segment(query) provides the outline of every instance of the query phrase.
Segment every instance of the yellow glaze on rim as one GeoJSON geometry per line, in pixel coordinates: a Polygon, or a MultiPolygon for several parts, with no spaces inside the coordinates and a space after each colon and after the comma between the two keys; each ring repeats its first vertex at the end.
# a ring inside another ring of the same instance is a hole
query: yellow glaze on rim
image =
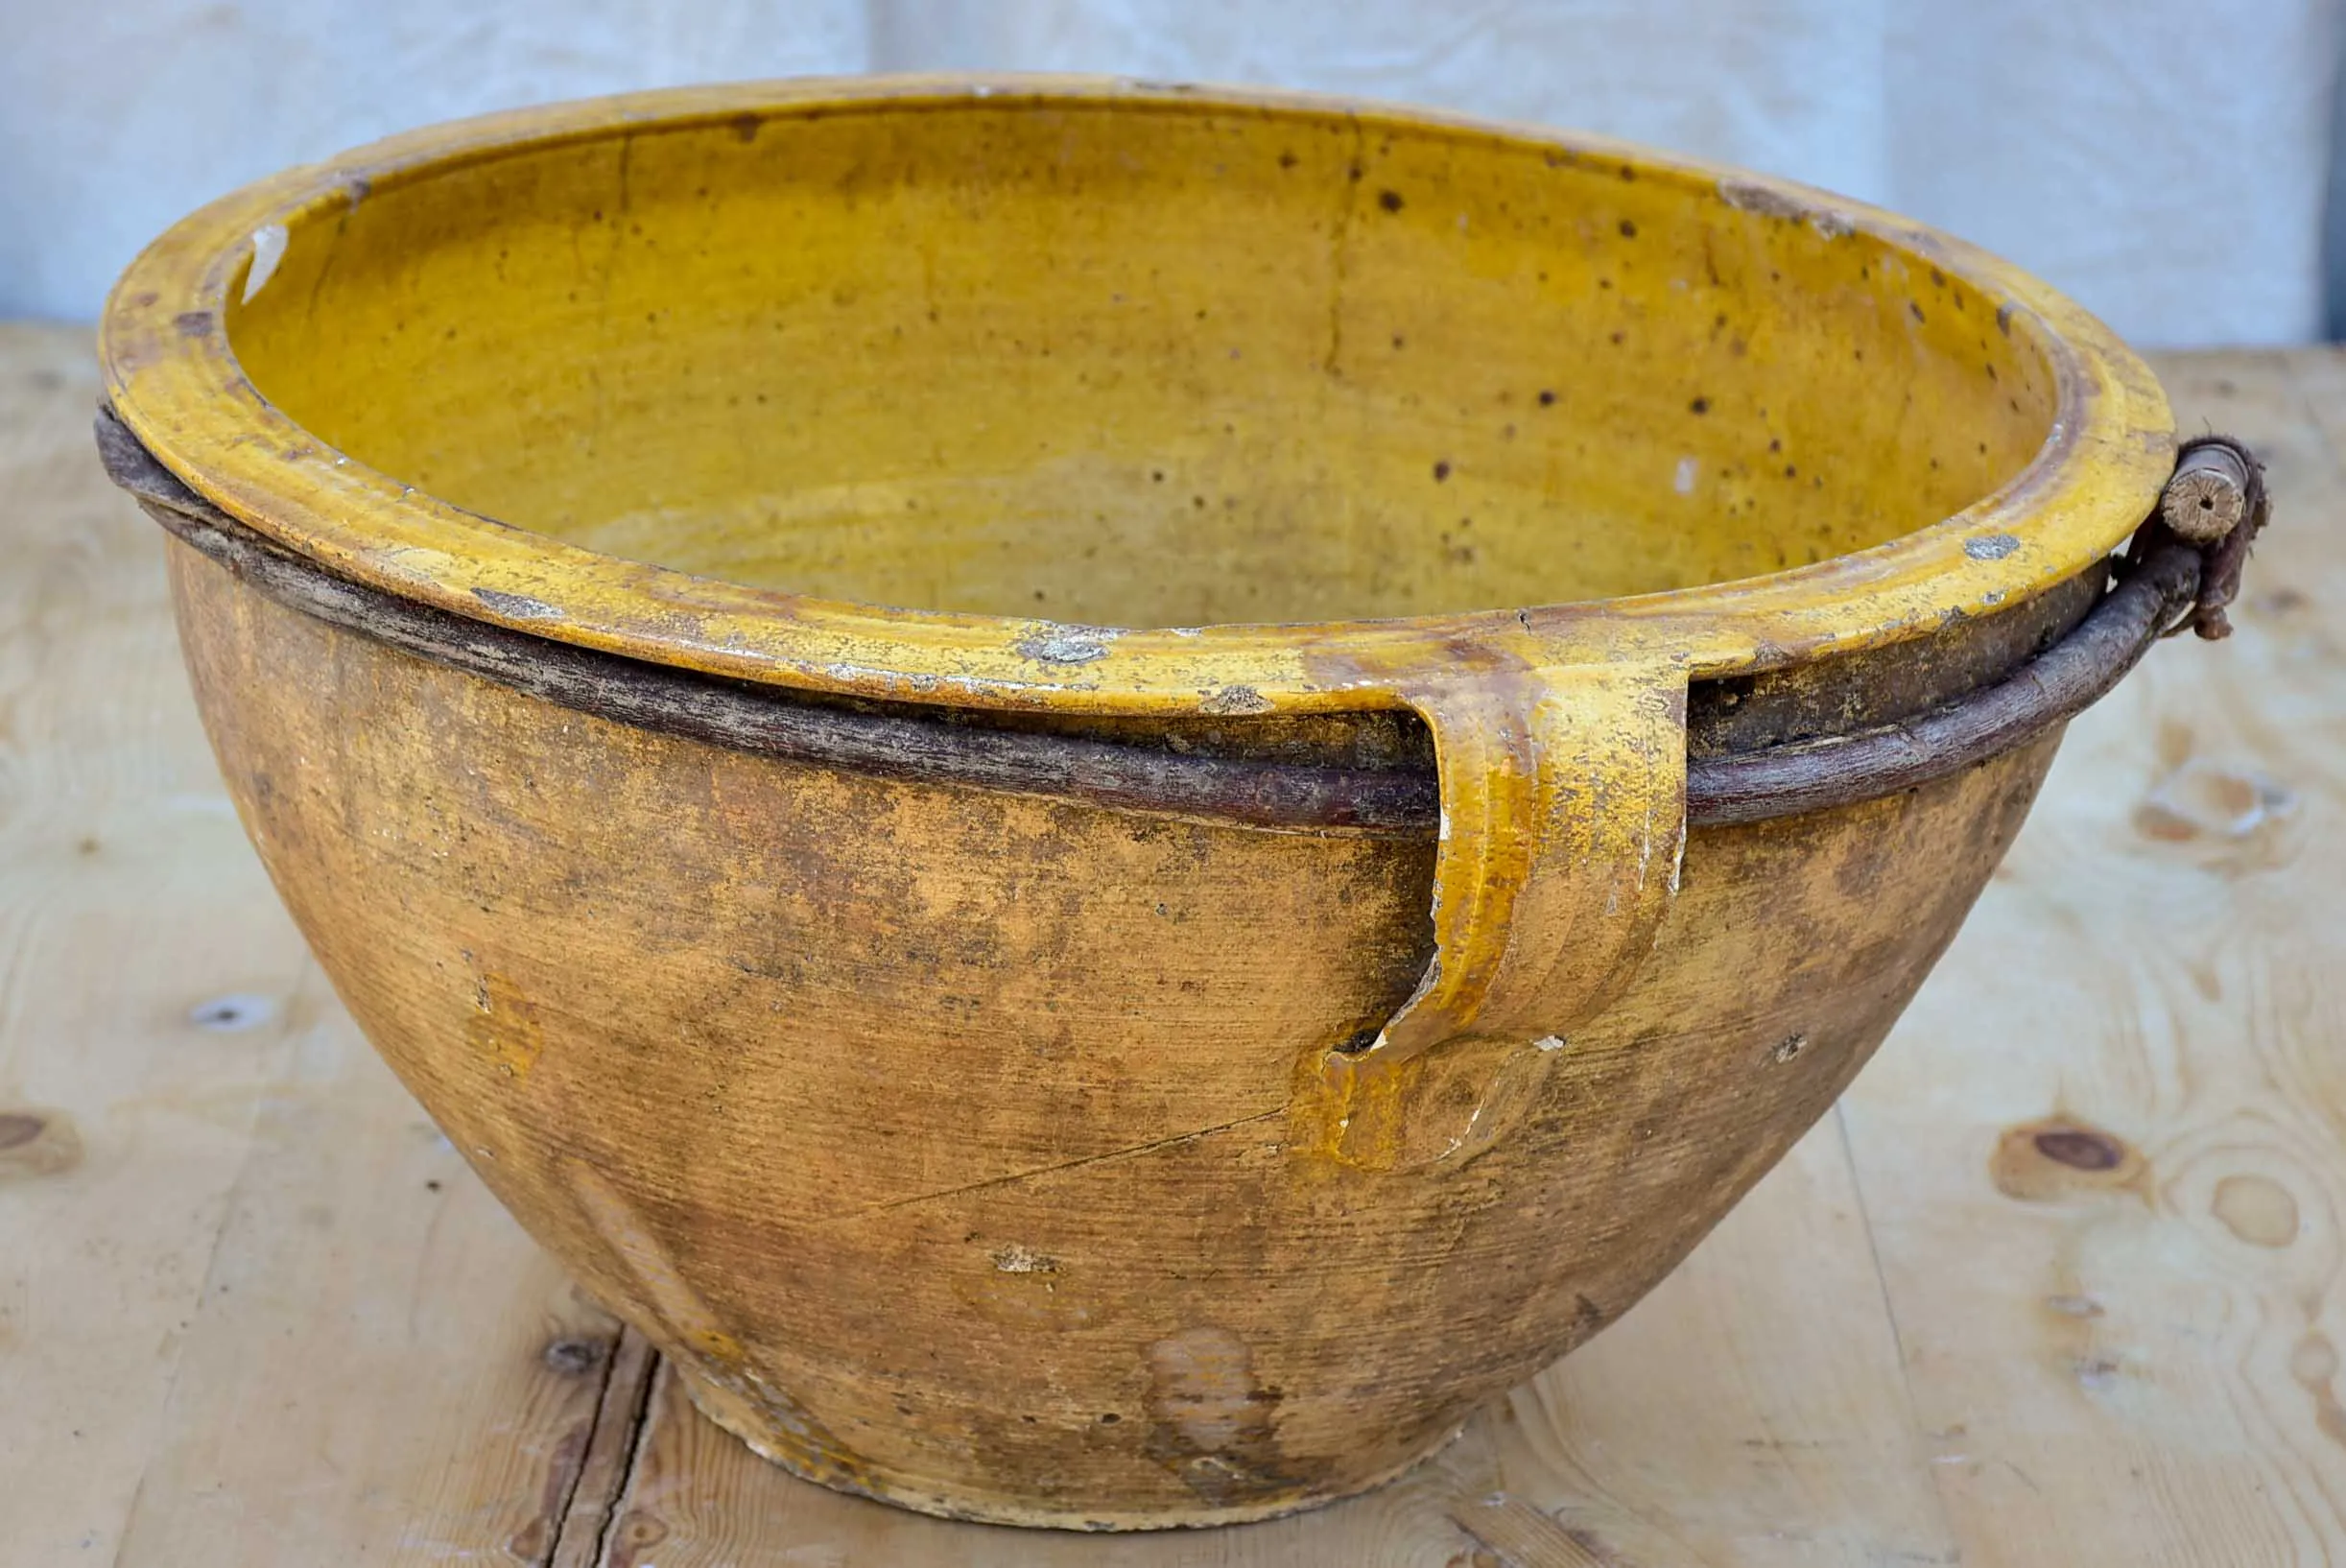
{"type": "Polygon", "coordinates": [[[2172,464],[2172,418],[2150,372],[2105,327],[2066,298],[1998,259],[1888,214],[1805,188],[1598,139],[1300,95],[1170,88],[1112,80],[1010,77],[828,81],[674,90],[533,109],[424,130],[245,188],[181,222],[140,256],[115,289],[101,328],[104,368],[120,416],[174,472],[233,515],[344,576],[458,614],[651,661],[792,687],[981,706],[1136,714],[1194,711],[1243,689],[1250,711],[1324,711],[1410,704],[1417,675],[1454,665],[1460,648],[1531,644],[1541,664],[1665,663],[1689,678],[1771,666],[1924,635],[1953,616],[1986,612],[2069,578],[2119,545],[2151,507],[2172,464]],[[912,112],[971,100],[1110,105],[1132,113],[1285,112],[1616,159],[1694,200],[1732,186],[1735,204],[1868,235],[1976,287],[2050,362],[2057,388],[2052,434],[2032,463],[1996,492],[1944,521],[1874,547],[1747,581],[1586,603],[1380,621],[1118,631],[998,616],[894,609],[780,593],[621,559],[497,524],[431,497],[334,450],[263,399],[244,377],[224,327],[232,290],[242,288],[257,229],[344,204],[367,184],[546,142],[646,133],[683,125],[881,104],[912,112]]]}

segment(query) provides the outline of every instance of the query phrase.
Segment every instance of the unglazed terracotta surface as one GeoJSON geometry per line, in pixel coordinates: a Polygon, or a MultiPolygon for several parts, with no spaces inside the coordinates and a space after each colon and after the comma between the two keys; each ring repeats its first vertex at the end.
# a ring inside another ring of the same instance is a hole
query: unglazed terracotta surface
{"type": "Polygon", "coordinates": [[[801,1474],[927,1509],[1014,1522],[1124,1526],[1251,1518],[1358,1490],[1439,1443],[1481,1399],[1526,1378],[1623,1310],[1667,1271],[1841,1090],[1919,984],[2021,822],[2052,743],[1869,807],[1694,835],[1652,951],[1624,996],[1562,1042],[1485,1036],[1427,1051],[1351,1114],[1347,1158],[1322,1105],[1321,1057],[1390,1016],[1426,966],[1434,843],[1233,829],[800,768],[591,720],[333,630],[240,589],[223,569],[173,546],[183,637],[224,770],[269,868],[352,1013],[499,1197],[592,1289],[678,1362],[704,1411],[801,1474]]]}

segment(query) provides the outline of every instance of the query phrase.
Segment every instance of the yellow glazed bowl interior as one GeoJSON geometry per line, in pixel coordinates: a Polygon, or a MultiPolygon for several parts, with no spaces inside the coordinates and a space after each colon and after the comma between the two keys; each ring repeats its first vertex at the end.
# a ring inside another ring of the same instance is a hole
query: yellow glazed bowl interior
{"type": "Polygon", "coordinates": [[[1645,623],[1698,674],[1907,636],[2061,582],[2121,540],[2154,498],[2171,453],[2165,404],[2142,367],[2090,317],[1992,259],[1847,202],[1605,145],[1299,99],[1197,97],[1114,83],[789,84],[560,107],[420,133],[231,197],[168,235],[123,281],[106,330],[115,398],[127,422],[201,492],[341,572],[476,616],[653,658],[802,685],[1011,705],[1182,706],[1241,680],[1281,708],[1363,704],[1260,624],[1417,620],[1349,632],[1349,644],[1412,646],[1526,606],[1563,639],[1594,616],[1645,623]],[[1037,622],[1143,630],[1071,670],[1031,656],[1037,622]]]}
{"type": "Polygon", "coordinates": [[[1999,300],[1883,243],[1752,212],[1699,216],[1625,161],[1551,159],[1529,147],[1461,160],[1452,139],[1319,117],[1030,109],[970,98],[874,126],[852,115],[560,143],[387,186],[301,226],[273,275],[228,318],[229,341],[260,392],[326,443],[453,504],[598,551],[765,587],[884,605],[1142,627],[1415,615],[1620,596],[1753,576],[1884,542],[1961,510],[2017,475],[2050,433],[2056,379],[2044,346],[1997,326],[1999,300]]]}

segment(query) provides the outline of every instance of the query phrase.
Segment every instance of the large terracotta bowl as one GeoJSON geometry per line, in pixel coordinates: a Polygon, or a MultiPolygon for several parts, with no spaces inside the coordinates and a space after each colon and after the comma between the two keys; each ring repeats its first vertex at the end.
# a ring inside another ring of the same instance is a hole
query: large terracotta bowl
{"type": "Polygon", "coordinates": [[[108,460],[163,522],[193,684],[246,826],[344,1000],[391,1064],[520,1222],[673,1362],[708,1415],[803,1476],[921,1509],[1015,1523],[1126,1529],[1258,1518],[1370,1487],[1631,1306],[1832,1102],[1900,1014],[2022,822],[2066,716],[2110,682],[2190,592],[2191,564],[2109,573],[2175,464],[2168,411],[2143,365],[2073,304],[1969,247],[1823,194],[1596,141],[1309,99],[1025,79],[792,84],[661,93],[428,130],[261,183],[188,218],[129,270],[105,318],[108,460]]]}

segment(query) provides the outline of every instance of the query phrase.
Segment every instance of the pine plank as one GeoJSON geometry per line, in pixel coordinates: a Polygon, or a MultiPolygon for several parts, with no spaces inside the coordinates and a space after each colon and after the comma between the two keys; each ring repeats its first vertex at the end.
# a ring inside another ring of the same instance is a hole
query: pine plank
{"type": "Polygon", "coordinates": [[[580,1481],[619,1336],[616,1322],[578,1293],[499,1207],[385,1069],[338,1006],[302,1033],[295,1071],[271,1094],[212,1266],[146,1480],[117,1560],[122,1568],[291,1568],[333,1561],[549,1563],[580,1481]]]}
{"type": "Polygon", "coordinates": [[[1940,970],[1842,1107],[1937,1482],[1966,1563],[2180,1565],[2328,1562],[2346,1558],[2346,1433],[2334,1384],[2346,1307],[2336,1289],[2346,1187],[2346,910],[2336,891],[2346,880],[2346,673],[2335,611],[2346,590],[2346,532],[2336,430],[2346,381],[2334,353],[2175,357],[2163,367],[2185,429],[2222,428],[2247,437],[2269,459],[2280,517],[2256,558],[2229,642],[2161,648],[2113,697],[2077,722],[2027,829],[1940,970]]]}
{"type": "Polygon", "coordinates": [[[110,1559],[122,1564],[547,1561],[575,1493],[617,1332],[505,1218],[366,1047],[310,962],[239,831],[187,698],[161,574],[159,533],[105,481],[87,434],[98,387],[83,331],[0,327],[0,1565],[110,1559]]]}
{"type": "Polygon", "coordinates": [[[197,724],[180,672],[153,528],[111,491],[91,456],[87,430],[99,384],[85,330],[0,324],[0,1564],[99,1560],[113,1552],[160,1425],[229,1191],[251,1145],[255,1105],[289,1061],[283,1005],[309,961],[241,835],[197,724]]]}

